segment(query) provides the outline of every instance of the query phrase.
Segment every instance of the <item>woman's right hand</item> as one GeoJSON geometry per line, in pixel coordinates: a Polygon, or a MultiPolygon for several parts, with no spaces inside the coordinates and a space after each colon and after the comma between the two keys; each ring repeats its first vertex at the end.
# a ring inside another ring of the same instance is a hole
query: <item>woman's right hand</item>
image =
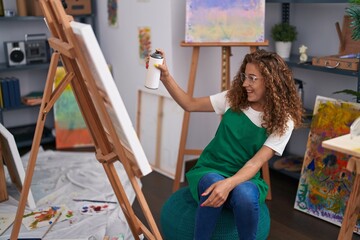
{"type": "MultiPolygon", "coordinates": [[[[159,65],[161,64],[156,64],[155,67],[161,71],[160,80],[162,81],[166,79],[166,78],[170,76],[170,74],[167,67],[166,62],[165,54],[163,50],[161,49],[156,49],[156,52],[160,53],[162,55],[163,59],[163,64],[159,65]]],[[[148,57],[147,64],[146,66],[148,67],[149,59],[148,57]]]]}

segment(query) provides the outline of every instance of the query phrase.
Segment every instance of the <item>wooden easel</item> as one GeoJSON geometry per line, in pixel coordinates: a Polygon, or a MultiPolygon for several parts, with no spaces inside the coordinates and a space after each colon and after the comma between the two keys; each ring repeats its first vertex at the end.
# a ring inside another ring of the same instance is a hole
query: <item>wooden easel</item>
{"type": "Polygon", "coordinates": [[[0,202],[2,202],[8,200],[8,196],[6,183],[4,167],[3,160],[1,141],[0,143],[0,202]]]}
{"type": "MultiPolygon", "coordinates": [[[[230,88],[230,65],[231,47],[250,47],[250,52],[254,52],[258,47],[263,46],[268,46],[268,40],[267,40],[263,42],[249,42],[227,43],[220,42],[212,43],[188,43],[182,42],[180,46],[187,47],[193,47],[191,65],[188,83],[187,93],[193,96],[196,74],[199,59],[200,47],[222,47],[221,66],[221,91],[223,91],[230,88]]],[[[173,186],[173,192],[179,189],[180,185],[181,176],[183,168],[184,160],[184,155],[200,155],[203,149],[186,149],[186,143],[188,134],[189,120],[190,116],[190,112],[185,112],[184,114],[179,148],[178,155],[176,171],[173,186]]],[[[268,194],[267,199],[271,199],[270,177],[269,174],[268,164],[267,163],[263,165],[262,170],[263,177],[269,186],[269,190],[268,194]]]]}
{"type": "Polygon", "coordinates": [[[44,127],[46,116],[68,84],[70,84],[72,88],[82,114],[93,139],[96,150],[96,158],[102,164],[132,232],[134,239],[140,239],[139,235],[143,234],[148,239],[152,239],[161,240],[162,238],[136,178],[142,176],[140,171],[134,160],[134,155],[121,143],[108,113],[106,110],[104,100],[97,87],[88,65],[71,28],[69,23],[74,19],[70,16],[66,15],[60,0],[40,0],[40,4],[52,36],[49,40],[50,45],[54,51],[52,55],[42,102],[36,127],[24,184],[20,198],[15,220],[11,236],[11,240],[17,240],[25,207],[26,200],[30,187],[42,134],[44,127]],[[149,226],[150,230],[141,222],[135,214],[129,201],[115,169],[114,164],[117,161],[121,161],[128,176],[136,195],[137,199],[149,226]],[[52,90],[57,66],[60,58],[67,73],[55,90],[52,90]]]}

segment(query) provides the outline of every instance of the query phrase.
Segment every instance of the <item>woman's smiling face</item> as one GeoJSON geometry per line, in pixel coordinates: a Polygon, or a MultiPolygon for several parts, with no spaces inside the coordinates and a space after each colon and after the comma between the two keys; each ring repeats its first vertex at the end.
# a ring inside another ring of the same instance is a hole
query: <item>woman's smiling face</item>
{"type": "Polygon", "coordinates": [[[264,101],[265,97],[265,93],[266,89],[265,84],[265,80],[258,69],[256,64],[251,63],[247,63],[245,71],[245,75],[244,77],[242,86],[244,87],[247,93],[247,98],[250,103],[250,105],[254,110],[261,111],[263,110],[264,101]]]}

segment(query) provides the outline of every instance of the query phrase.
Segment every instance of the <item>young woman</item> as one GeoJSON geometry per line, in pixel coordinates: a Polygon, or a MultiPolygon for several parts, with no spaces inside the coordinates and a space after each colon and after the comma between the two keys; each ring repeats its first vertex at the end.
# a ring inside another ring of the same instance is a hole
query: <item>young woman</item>
{"type": "Polygon", "coordinates": [[[235,77],[229,90],[214,95],[196,98],[189,95],[181,89],[170,74],[166,65],[164,51],[158,50],[164,57],[164,64],[155,66],[161,70],[161,81],[174,99],[185,111],[200,111],[215,112],[222,115],[222,119],[214,137],[204,150],[195,165],[186,175],[194,199],[200,203],[197,210],[194,236],[196,240],[202,239],[206,240],[210,239],[223,206],[233,210],[238,231],[239,239],[256,239],[260,203],[264,202],[269,188],[260,175],[261,166],[274,155],[281,155],[289,139],[294,128],[301,125],[303,111],[301,101],[297,92],[291,71],[281,57],[276,54],[260,50],[246,55],[235,77]]]}

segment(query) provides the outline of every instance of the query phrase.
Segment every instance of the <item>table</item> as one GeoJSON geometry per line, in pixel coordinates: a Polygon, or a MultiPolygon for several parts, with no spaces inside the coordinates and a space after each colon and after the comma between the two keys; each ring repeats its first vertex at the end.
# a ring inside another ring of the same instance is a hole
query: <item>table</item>
{"type": "Polygon", "coordinates": [[[352,189],[347,205],[340,231],[338,236],[338,240],[344,240],[351,239],[358,216],[360,212],[360,136],[355,137],[351,138],[350,134],[349,134],[327,140],[322,142],[322,146],[325,148],[347,154],[351,155],[348,161],[347,166],[347,170],[354,172],[356,175],[352,189]]]}

